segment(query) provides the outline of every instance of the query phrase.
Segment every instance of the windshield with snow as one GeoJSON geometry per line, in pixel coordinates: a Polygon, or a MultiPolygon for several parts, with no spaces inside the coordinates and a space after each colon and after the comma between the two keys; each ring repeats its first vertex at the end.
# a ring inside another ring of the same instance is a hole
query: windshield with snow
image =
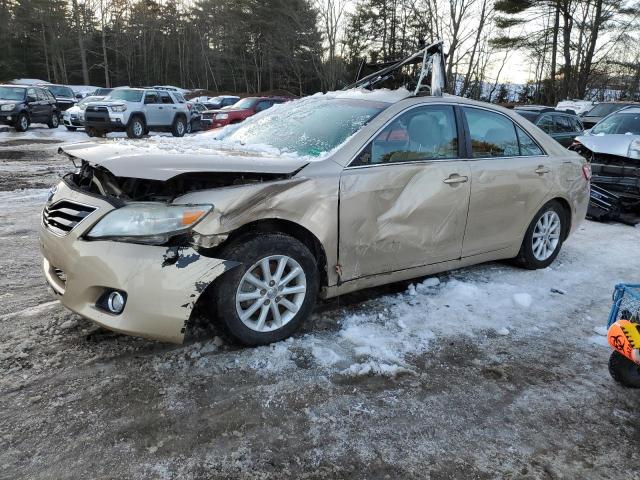
{"type": "Polygon", "coordinates": [[[308,98],[278,105],[246,121],[242,125],[225,136],[226,140],[237,141],[243,144],[260,144],[273,146],[283,151],[294,152],[300,155],[318,156],[338,146],[391,104],[385,102],[343,98],[309,97],[308,98]]]}
{"type": "Polygon", "coordinates": [[[108,101],[113,100],[118,100],[130,102],[139,102],[142,100],[143,90],[125,89],[118,89],[113,91],[104,99],[108,101]]]}
{"type": "Polygon", "coordinates": [[[640,135],[640,113],[636,112],[619,112],[604,119],[594,126],[591,131],[591,134],[595,135],[602,134],[627,134],[640,135]]]}
{"type": "Polygon", "coordinates": [[[24,100],[25,96],[26,89],[21,88],[7,87],[0,87],[0,99],[7,100],[11,100],[20,101],[24,100]]]}

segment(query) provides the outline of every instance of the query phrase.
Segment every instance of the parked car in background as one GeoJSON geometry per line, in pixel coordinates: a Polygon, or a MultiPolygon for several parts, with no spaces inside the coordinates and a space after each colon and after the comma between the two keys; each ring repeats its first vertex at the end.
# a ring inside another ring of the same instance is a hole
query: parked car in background
{"type": "Polygon", "coordinates": [[[63,85],[49,84],[43,84],[37,86],[47,89],[55,98],[59,115],[64,111],[73,106],[77,103],[77,100],[75,94],[71,88],[67,86],[63,85]]]}
{"type": "Polygon", "coordinates": [[[565,149],[520,116],[495,105],[452,96],[399,98],[383,91],[378,98],[348,91],[333,95],[311,96],[265,112],[222,134],[220,148],[194,151],[159,146],[152,155],[136,145],[79,143],[61,148],[80,169],[65,176],[44,205],[40,236],[45,278],[63,306],[111,330],[168,341],[182,342],[194,305],[244,345],[266,345],[293,335],[310,316],[317,297],[329,298],[362,289],[498,259],[512,259],[523,268],[540,269],[552,264],[569,234],[577,229],[586,212],[589,195],[588,167],[583,157],[565,149]]]}
{"type": "Polygon", "coordinates": [[[588,112],[581,116],[582,123],[586,129],[591,128],[605,117],[619,110],[628,106],[639,105],[638,103],[630,102],[602,102],[597,104],[590,110],[588,112]]]}
{"type": "Polygon", "coordinates": [[[27,130],[30,124],[35,123],[44,123],[50,128],[57,128],[59,124],[59,113],[56,100],[48,90],[43,88],[34,86],[0,85],[0,123],[14,127],[18,131],[23,132],[27,130]]]}
{"type": "Polygon", "coordinates": [[[569,147],[573,142],[576,136],[582,135],[584,128],[578,116],[572,113],[555,109],[551,107],[531,106],[523,106],[514,108],[514,111],[536,125],[565,147],[569,147]]]}
{"type": "Polygon", "coordinates": [[[229,106],[233,105],[239,101],[240,97],[236,96],[226,95],[211,97],[206,100],[202,102],[207,108],[209,110],[214,110],[223,108],[229,106]]]}
{"type": "Polygon", "coordinates": [[[129,138],[140,138],[151,130],[158,131],[170,131],[175,137],[182,137],[186,132],[190,116],[190,112],[182,96],[172,91],[137,88],[117,88],[101,101],[89,103],[85,110],[85,130],[89,136],[102,136],[108,132],[119,131],[125,131],[129,138]]]}
{"type": "Polygon", "coordinates": [[[205,105],[199,102],[191,102],[190,100],[187,104],[191,114],[189,122],[187,126],[187,133],[193,133],[199,131],[203,129],[201,121],[201,113],[207,110],[205,105]]]}
{"type": "Polygon", "coordinates": [[[605,117],[583,136],[577,137],[571,148],[585,157],[591,163],[592,177],[591,182],[592,186],[589,217],[599,220],[618,220],[631,224],[640,223],[640,105],[623,108],[605,117]]]}
{"type": "Polygon", "coordinates": [[[205,128],[217,128],[232,124],[238,123],[253,115],[269,108],[275,104],[283,103],[291,99],[284,97],[247,97],[240,100],[231,106],[216,110],[208,110],[202,113],[202,123],[205,128]]]}
{"type": "Polygon", "coordinates": [[[105,97],[110,94],[113,90],[113,88],[98,88],[90,94],[93,96],[96,96],[105,97]]]}
{"type": "Polygon", "coordinates": [[[84,111],[89,103],[102,100],[105,97],[99,96],[86,96],[74,106],[68,109],[62,113],[62,121],[67,130],[74,131],[78,128],[84,128],[84,111]]]}
{"type": "Polygon", "coordinates": [[[584,100],[565,100],[560,102],[556,105],[556,109],[562,111],[566,111],[571,110],[578,115],[582,115],[587,113],[588,111],[592,109],[596,102],[584,100]]]}

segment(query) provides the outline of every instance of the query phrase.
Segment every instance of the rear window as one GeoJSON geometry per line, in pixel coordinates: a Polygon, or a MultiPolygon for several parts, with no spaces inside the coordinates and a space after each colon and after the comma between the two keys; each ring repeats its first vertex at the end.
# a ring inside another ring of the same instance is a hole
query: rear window
{"type": "Polygon", "coordinates": [[[514,111],[523,117],[532,122],[536,122],[535,121],[538,115],[538,113],[524,110],[515,109],[514,111]]]}

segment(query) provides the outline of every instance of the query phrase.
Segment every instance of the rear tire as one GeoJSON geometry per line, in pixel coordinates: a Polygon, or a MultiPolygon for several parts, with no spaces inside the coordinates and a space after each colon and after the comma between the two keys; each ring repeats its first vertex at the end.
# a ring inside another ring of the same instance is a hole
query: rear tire
{"type": "Polygon", "coordinates": [[[566,235],[567,221],[564,209],[558,201],[552,200],[545,204],[534,217],[526,232],[518,255],[514,260],[517,265],[527,269],[540,269],[548,267],[556,259],[566,235]]]}
{"type": "Polygon", "coordinates": [[[139,139],[145,134],[146,128],[144,120],[139,116],[134,116],[129,122],[127,126],[126,132],[128,138],[139,139]]]}
{"type": "Polygon", "coordinates": [[[29,124],[29,120],[26,114],[24,113],[20,113],[16,121],[15,126],[16,131],[20,132],[24,132],[28,130],[29,124]]]}
{"type": "Polygon", "coordinates": [[[58,128],[60,119],[59,118],[57,111],[53,111],[49,120],[46,125],[51,129],[58,128]]]}
{"type": "Polygon", "coordinates": [[[187,130],[187,122],[183,116],[178,116],[174,121],[171,130],[171,132],[174,137],[183,137],[187,130]]]}
{"type": "Polygon", "coordinates": [[[610,374],[615,381],[626,387],[633,388],[640,388],[640,366],[625,357],[617,351],[613,351],[610,357],[608,366],[610,374]]]}
{"type": "Polygon", "coordinates": [[[243,344],[252,346],[265,345],[285,339],[294,333],[310,315],[314,306],[319,286],[319,274],[315,258],[306,246],[298,240],[283,234],[275,233],[266,233],[242,238],[223,248],[219,257],[243,263],[225,274],[214,284],[213,301],[218,320],[232,337],[243,344]],[[270,272],[266,275],[262,265],[267,265],[270,272]],[[244,300],[239,299],[244,295],[251,298],[244,300]],[[255,307],[252,314],[245,316],[255,307]],[[261,287],[254,282],[261,282],[261,287]]]}

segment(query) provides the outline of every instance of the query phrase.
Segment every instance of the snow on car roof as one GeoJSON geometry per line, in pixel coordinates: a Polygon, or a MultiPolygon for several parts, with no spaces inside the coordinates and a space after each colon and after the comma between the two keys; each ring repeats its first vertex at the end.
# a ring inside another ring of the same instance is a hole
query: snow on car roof
{"type": "Polygon", "coordinates": [[[319,92],[311,97],[315,97],[326,96],[330,98],[353,99],[376,101],[388,103],[395,103],[410,96],[411,92],[405,88],[402,87],[394,90],[383,88],[385,89],[379,89],[369,90],[362,88],[356,88],[347,90],[331,91],[324,94],[319,92]]]}

